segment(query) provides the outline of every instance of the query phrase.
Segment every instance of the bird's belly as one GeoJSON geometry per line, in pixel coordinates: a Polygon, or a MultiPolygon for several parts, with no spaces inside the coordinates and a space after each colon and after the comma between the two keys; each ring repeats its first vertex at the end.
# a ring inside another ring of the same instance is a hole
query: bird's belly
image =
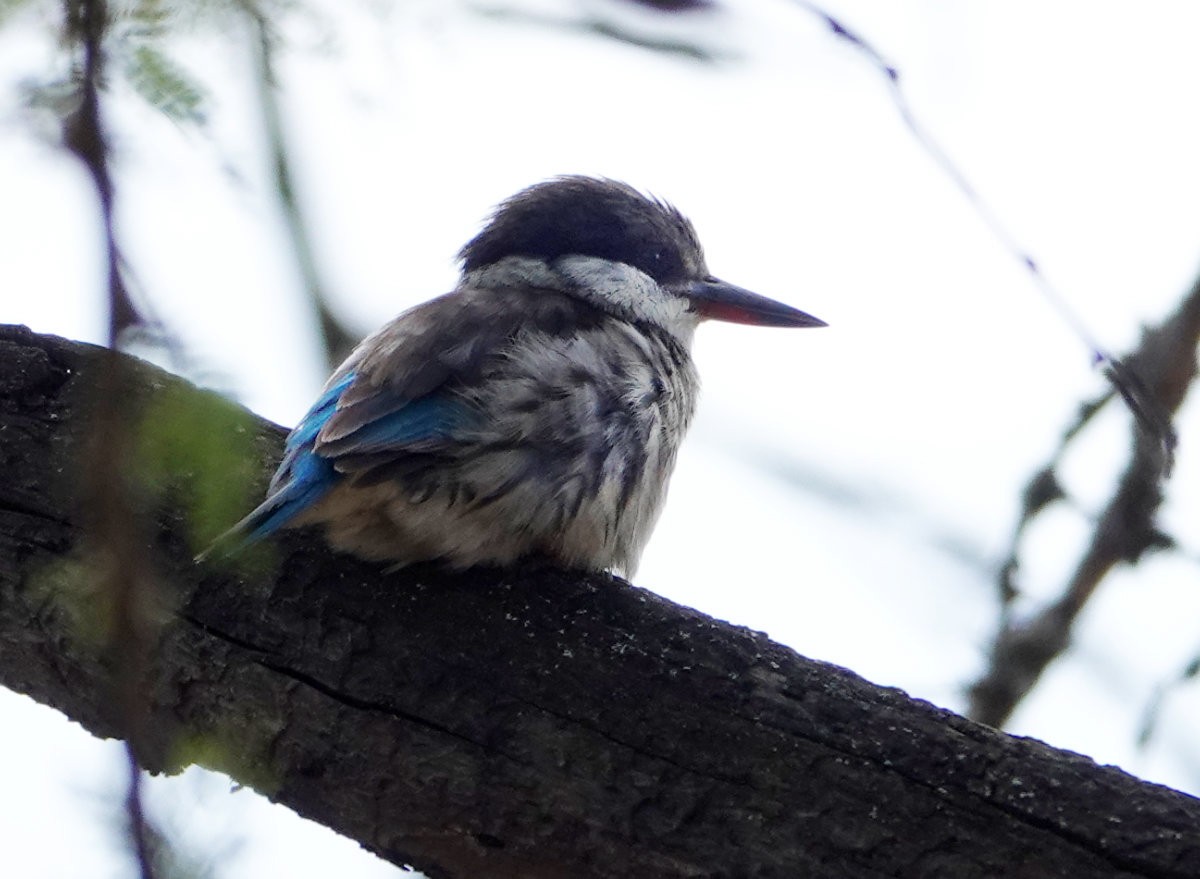
{"type": "Polygon", "coordinates": [[[506,353],[463,400],[479,416],[433,454],[397,461],[375,481],[350,478],[330,491],[313,520],[327,523],[331,544],[361,556],[402,563],[438,559],[457,567],[511,563],[527,555],[547,556],[567,566],[632,573],[658,516],[677,451],[695,406],[697,380],[686,350],[679,344],[613,321],[599,332],[529,338],[506,353]]]}
{"type": "Polygon", "coordinates": [[[483,454],[437,476],[443,487],[433,489],[392,481],[363,486],[347,482],[337,486],[296,525],[321,523],[332,546],[365,558],[403,564],[439,559],[459,569],[482,564],[506,565],[526,556],[545,556],[571,568],[614,569],[631,576],[660,510],[670,472],[658,467],[642,471],[636,480],[623,479],[619,463],[601,463],[599,480],[564,473],[550,461],[542,462],[517,448],[504,455],[521,459],[522,478],[512,477],[513,467],[483,454]]]}

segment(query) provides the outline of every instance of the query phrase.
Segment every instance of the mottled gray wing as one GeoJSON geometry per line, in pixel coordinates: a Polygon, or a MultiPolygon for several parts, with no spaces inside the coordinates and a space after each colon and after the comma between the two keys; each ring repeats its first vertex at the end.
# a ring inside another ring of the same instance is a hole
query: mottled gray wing
{"type": "Polygon", "coordinates": [[[456,436],[480,414],[470,410],[461,391],[477,384],[492,359],[501,356],[513,339],[527,331],[565,335],[594,324],[602,317],[592,306],[557,291],[538,289],[506,290],[466,287],[408,310],[365,340],[330,380],[326,391],[338,389],[334,406],[316,434],[313,449],[320,457],[333,459],[339,472],[360,471],[387,456],[402,452],[428,453],[456,442],[456,436]]]}

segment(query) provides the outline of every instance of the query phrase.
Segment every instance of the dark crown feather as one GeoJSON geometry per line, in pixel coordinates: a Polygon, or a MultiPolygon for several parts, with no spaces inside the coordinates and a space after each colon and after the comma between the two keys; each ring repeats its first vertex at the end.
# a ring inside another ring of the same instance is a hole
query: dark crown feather
{"type": "Polygon", "coordinates": [[[511,256],[539,258],[549,262],[568,255],[597,257],[631,265],[649,275],[661,284],[684,280],[702,270],[704,262],[701,247],[691,223],[674,206],[650,197],[619,181],[581,176],[564,176],[531,186],[501,203],[482,231],[458,252],[466,273],[511,256]]]}

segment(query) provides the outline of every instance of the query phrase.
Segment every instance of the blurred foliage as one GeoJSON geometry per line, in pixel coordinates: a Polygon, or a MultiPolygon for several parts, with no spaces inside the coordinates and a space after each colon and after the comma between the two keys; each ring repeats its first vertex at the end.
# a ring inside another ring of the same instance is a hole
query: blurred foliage
{"type": "Polygon", "coordinates": [[[93,652],[98,656],[109,642],[111,612],[103,590],[99,589],[92,565],[79,556],[63,556],[37,571],[30,579],[28,588],[46,614],[66,613],[69,623],[68,627],[77,640],[73,646],[78,650],[93,652]]]}
{"type": "Polygon", "coordinates": [[[110,70],[119,69],[132,89],[150,105],[174,121],[203,124],[205,120],[203,105],[207,96],[196,77],[171,56],[167,44],[172,37],[193,30],[200,22],[198,17],[228,3],[196,2],[167,2],[163,0],[138,0],[134,3],[110,5],[110,19],[105,47],[110,56],[110,70]]]}
{"type": "MultiPolygon", "coordinates": [[[[206,122],[205,104],[210,98],[200,79],[180,61],[176,41],[203,31],[227,32],[244,26],[247,19],[269,21],[277,27],[287,13],[300,6],[295,0],[114,0],[108,3],[103,44],[108,59],[106,88],[112,88],[114,71],[142,100],[175,122],[202,125],[206,122]]],[[[50,110],[60,117],[70,108],[78,77],[78,71],[61,64],[56,71],[43,78],[28,78],[20,84],[26,108],[50,110]]],[[[63,9],[74,7],[83,0],[0,0],[0,27],[11,24],[19,13],[26,13],[58,31],[60,46],[69,46],[73,39],[64,29],[63,9]]]]}
{"type": "MultiPolygon", "coordinates": [[[[59,558],[38,570],[30,579],[29,593],[37,598],[45,615],[65,615],[71,653],[83,658],[90,658],[105,669],[110,669],[112,656],[128,645],[122,635],[121,608],[108,580],[97,574],[110,565],[113,558],[93,542],[81,546],[77,553],[59,558]]],[[[160,589],[138,591],[136,612],[138,627],[155,633],[173,620],[168,594],[160,589]]]]}
{"type": "MultiPolygon", "coordinates": [[[[474,13],[484,18],[577,33],[583,33],[647,50],[666,56],[674,56],[707,64],[738,59],[738,55],[718,45],[711,44],[711,35],[683,35],[671,32],[655,32],[608,14],[579,13],[578,9],[565,6],[566,15],[514,6],[481,6],[474,7],[474,13]]],[[[671,13],[708,12],[715,4],[682,0],[655,3],[637,0],[636,4],[650,7],[664,19],[671,13]]]]}
{"type": "MultiPolygon", "coordinates": [[[[176,505],[184,511],[182,526],[190,547],[201,550],[253,506],[262,489],[261,451],[255,417],[236,404],[182,382],[169,381],[146,402],[141,422],[134,431],[131,460],[125,465],[125,474],[140,510],[146,515],[176,505]]],[[[89,544],[77,555],[62,558],[39,572],[32,586],[43,597],[47,608],[67,613],[82,645],[99,650],[109,643],[114,624],[112,596],[100,587],[96,572],[105,569],[107,547],[89,544]]],[[[151,607],[140,608],[148,623],[158,626],[170,620],[169,596],[157,594],[151,607]]],[[[268,570],[269,554],[249,552],[238,556],[239,566],[252,565],[255,571],[268,570]]],[[[93,455],[85,455],[80,468],[98,467],[93,455]]],[[[71,473],[63,478],[79,479],[81,474],[71,473]]]]}
{"type": "Polygon", "coordinates": [[[145,44],[135,47],[125,66],[125,74],[135,91],[152,106],[174,121],[202,124],[205,120],[202,108],[204,93],[181,67],[172,61],[155,46],[145,44]]]}
{"type": "Polygon", "coordinates": [[[260,455],[256,447],[257,428],[254,416],[239,406],[220,397],[185,384],[173,382],[161,389],[149,402],[137,437],[136,472],[152,504],[168,491],[186,512],[186,527],[192,548],[199,551],[248,511],[262,490],[260,455]]]}
{"type": "Polygon", "coordinates": [[[282,772],[272,761],[269,755],[269,748],[286,726],[286,718],[268,711],[266,705],[262,705],[259,713],[252,717],[235,718],[227,714],[221,727],[201,732],[193,730],[178,737],[169,756],[168,771],[181,771],[193,765],[226,775],[239,785],[247,787],[268,798],[277,793],[283,781],[282,772]]]}

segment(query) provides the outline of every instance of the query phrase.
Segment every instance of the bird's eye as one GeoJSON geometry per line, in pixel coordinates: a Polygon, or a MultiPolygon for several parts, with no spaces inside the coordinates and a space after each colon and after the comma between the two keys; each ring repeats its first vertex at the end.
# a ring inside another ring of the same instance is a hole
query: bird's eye
{"type": "Polygon", "coordinates": [[[668,280],[682,273],[682,267],[678,256],[671,248],[662,246],[650,246],[645,249],[634,264],[659,281],[668,280]]]}

